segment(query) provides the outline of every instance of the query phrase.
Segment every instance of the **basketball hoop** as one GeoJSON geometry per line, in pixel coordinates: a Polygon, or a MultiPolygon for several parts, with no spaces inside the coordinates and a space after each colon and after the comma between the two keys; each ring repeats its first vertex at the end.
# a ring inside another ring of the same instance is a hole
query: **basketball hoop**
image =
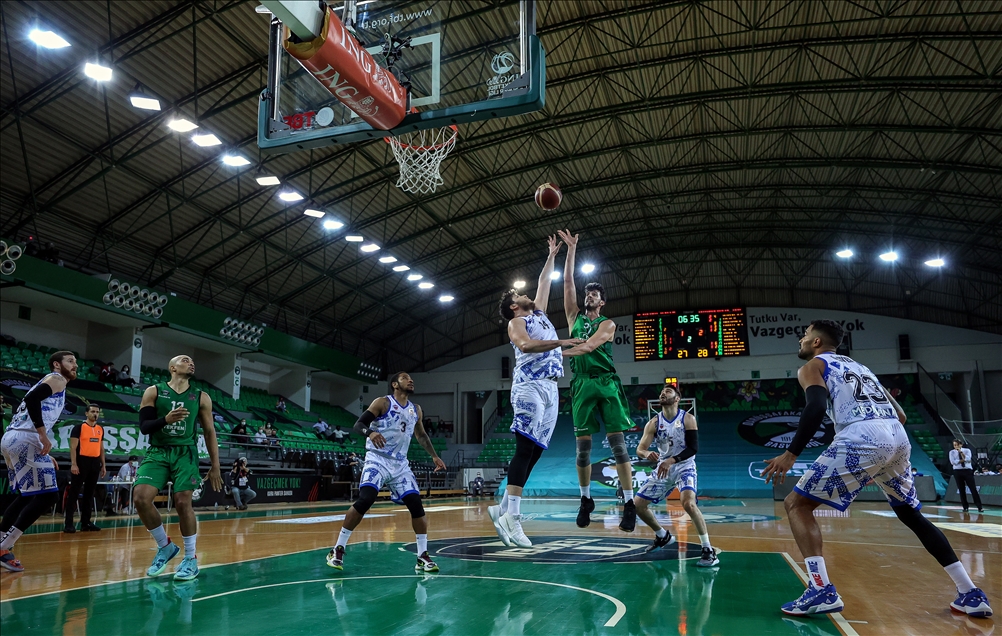
{"type": "Polygon", "coordinates": [[[403,134],[397,137],[384,137],[385,141],[390,144],[399,166],[399,176],[396,186],[401,189],[416,194],[428,194],[444,183],[440,173],[440,164],[455,146],[458,136],[458,129],[456,125],[441,128],[422,130],[403,134]]]}

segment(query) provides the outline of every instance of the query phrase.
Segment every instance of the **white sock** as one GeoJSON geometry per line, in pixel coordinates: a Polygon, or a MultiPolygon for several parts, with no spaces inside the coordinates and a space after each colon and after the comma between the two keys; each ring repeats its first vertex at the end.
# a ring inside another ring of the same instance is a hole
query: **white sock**
{"type": "Polygon", "coordinates": [[[11,549],[18,539],[22,534],[22,531],[12,526],[9,531],[4,535],[2,541],[0,541],[0,549],[8,550],[11,549]]]}
{"type": "Polygon", "coordinates": [[[347,543],[352,533],[352,530],[349,530],[342,527],[339,534],[335,547],[339,546],[344,547],[347,543]]]}
{"type": "Polygon", "coordinates": [[[508,507],[508,511],[513,517],[518,518],[520,517],[520,507],[521,497],[517,496],[509,495],[508,498],[509,502],[508,507]]]}
{"type": "Polygon", "coordinates": [[[701,534],[697,536],[699,536],[701,547],[706,548],[710,548],[711,546],[708,534],[701,534]]]}
{"type": "Polygon", "coordinates": [[[827,586],[830,582],[827,573],[824,558],[819,555],[814,557],[806,557],[805,562],[808,576],[811,586],[819,589],[827,586]]]}
{"type": "Polygon", "coordinates": [[[662,527],[655,531],[656,538],[662,538],[666,536],[667,535],[667,531],[662,527]]]}
{"type": "Polygon", "coordinates": [[[500,503],[500,510],[501,514],[505,514],[508,510],[509,504],[509,496],[506,491],[500,503]]]}
{"type": "Polygon", "coordinates": [[[419,556],[427,552],[428,536],[427,534],[416,534],[417,549],[417,553],[419,556]]]}
{"type": "Polygon", "coordinates": [[[579,486],[581,495],[581,497],[589,498],[591,497],[590,492],[590,484],[586,486],[579,486]]]}
{"type": "Polygon", "coordinates": [[[166,533],[165,527],[161,524],[160,526],[149,531],[156,542],[159,548],[163,548],[169,543],[169,539],[166,533]]]}
{"type": "Polygon", "coordinates": [[[955,584],[959,593],[964,593],[968,592],[976,587],[972,581],[964,565],[958,561],[944,568],[955,584]]]}
{"type": "Polygon", "coordinates": [[[628,489],[624,489],[623,494],[624,492],[624,502],[632,501],[634,497],[634,492],[632,489],[626,490],[628,489]]]}
{"type": "Polygon", "coordinates": [[[182,536],[185,554],[184,555],[185,558],[195,558],[196,541],[197,537],[197,533],[190,536],[182,536]]]}

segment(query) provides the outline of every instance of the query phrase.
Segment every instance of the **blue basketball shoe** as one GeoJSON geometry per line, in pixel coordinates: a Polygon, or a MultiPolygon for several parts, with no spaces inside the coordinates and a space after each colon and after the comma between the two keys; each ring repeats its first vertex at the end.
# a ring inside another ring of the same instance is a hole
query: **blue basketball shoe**
{"type": "Polygon", "coordinates": [[[174,543],[169,541],[164,547],[158,549],[152,564],[147,571],[147,576],[153,577],[158,576],[164,571],[168,562],[176,556],[180,552],[180,548],[174,543]]]}
{"type": "Polygon", "coordinates": [[[951,608],[964,613],[969,616],[980,618],[992,616],[992,611],[987,598],[983,591],[979,588],[975,588],[965,593],[958,593],[957,599],[950,604],[951,608]]]}
{"type": "Polygon", "coordinates": [[[186,556],[178,566],[174,574],[174,581],[189,581],[194,579],[199,575],[199,570],[196,557],[192,556],[190,557],[186,556]]]}
{"type": "Polygon", "coordinates": [[[799,599],[783,605],[781,609],[786,614],[794,616],[801,616],[839,612],[843,610],[844,605],[833,584],[829,584],[823,588],[808,587],[799,599]]]}

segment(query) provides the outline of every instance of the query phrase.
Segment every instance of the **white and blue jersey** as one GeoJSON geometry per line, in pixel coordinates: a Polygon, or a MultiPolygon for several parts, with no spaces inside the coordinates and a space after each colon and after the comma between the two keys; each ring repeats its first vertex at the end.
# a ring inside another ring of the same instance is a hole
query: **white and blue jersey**
{"type": "MultiPolygon", "coordinates": [[[[515,350],[515,368],[513,374],[513,384],[527,381],[547,379],[555,379],[563,376],[562,354],[559,348],[540,353],[525,353],[512,343],[515,350]]],[[[559,340],[555,329],[544,312],[535,309],[532,314],[520,318],[526,322],[526,330],[529,337],[534,340],[559,340]]]]}
{"type": "MultiPolygon", "coordinates": [[[[681,492],[685,490],[697,491],[697,474],[694,456],[668,467],[668,473],[665,478],[658,478],[654,471],[637,492],[638,496],[656,503],[663,499],[676,488],[681,492]]],[[[686,449],[684,421],[686,412],[680,409],[672,419],[664,417],[663,412],[658,412],[656,430],[652,444],[657,451],[661,461],[679,454],[686,449]]]]}
{"type": "Polygon", "coordinates": [[[367,454],[372,453],[400,461],[406,461],[408,451],[415,427],[418,421],[418,406],[410,401],[405,405],[401,405],[392,395],[388,395],[389,408],[387,412],[375,420],[370,427],[372,431],[380,433],[386,441],[384,447],[379,449],[367,438],[366,445],[367,454]]]}
{"type": "MultiPolygon", "coordinates": [[[[41,454],[42,448],[39,433],[27,412],[27,407],[22,400],[0,442],[0,449],[8,468],[8,476],[11,490],[18,492],[22,495],[34,495],[58,491],[55,466],[50,456],[41,454]]],[[[42,416],[45,429],[44,434],[52,441],[51,431],[55,423],[59,420],[65,406],[65,389],[44,399],[41,404],[42,416]]],[[[31,388],[36,387],[52,374],[48,374],[31,388]]]]}
{"type": "MultiPolygon", "coordinates": [[[[42,418],[46,432],[51,438],[51,431],[55,423],[59,420],[65,405],[65,389],[42,400],[41,404],[42,418]]],[[[29,416],[26,404],[22,401],[17,410],[13,415],[7,430],[12,430],[32,432],[36,431],[35,424],[29,416]]],[[[31,390],[33,390],[41,384],[50,376],[59,374],[50,373],[45,376],[34,385],[31,390]]]]}
{"type": "Polygon", "coordinates": [[[815,356],[826,364],[823,376],[829,395],[828,415],[834,424],[834,429],[837,434],[849,425],[863,421],[890,421],[894,424],[898,424],[897,414],[876,377],[867,367],[848,357],[829,352],[825,352],[815,356]]]}

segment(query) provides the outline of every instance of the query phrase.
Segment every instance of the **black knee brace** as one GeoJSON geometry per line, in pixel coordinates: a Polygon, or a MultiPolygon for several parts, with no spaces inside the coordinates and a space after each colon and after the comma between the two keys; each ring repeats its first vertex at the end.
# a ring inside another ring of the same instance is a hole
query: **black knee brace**
{"type": "Polygon", "coordinates": [[[944,533],[923,516],[920,511],[907,505],[891,506],[897,516],[919,539],[928,552],[937,559],[941,566],[946,567],[959,560],[944,533]]]}
{"type": "Polygon", "coordinates": [[[353,506],[358,513],[364,515],[375,502],[379,492],[372,486],[362,486],[359,491],[359,495],[353,506]]]}
{"type": "Polygon", "coordinates": [[[592,439],[589,437],[578,437],[576,440],[576,467],[586,467],[590,466],[590,458],[592,447],[592,439]]]}
{"type": "Polygon", "coordinates": [[[531,440],[523,435],[516,433],[516,451],[509,465],[508,483],[513,486],[524,487],[532,468],[541,455],[542,449],[531,440]]]}
{"type": "Polygon", "coordinates": [[[419,495],[415,493],[410,493],[401,499],[406,506],[414,519],[425,516],[425,511],[423,507],[421,499],[419,495]]]}
{"type": "Polygon", "coordinates": [[[631,459],[626,445],[624,433],[620,432],[607,435],[607,436],[613,455],[616,464],[631,463],[631,459]]]}

